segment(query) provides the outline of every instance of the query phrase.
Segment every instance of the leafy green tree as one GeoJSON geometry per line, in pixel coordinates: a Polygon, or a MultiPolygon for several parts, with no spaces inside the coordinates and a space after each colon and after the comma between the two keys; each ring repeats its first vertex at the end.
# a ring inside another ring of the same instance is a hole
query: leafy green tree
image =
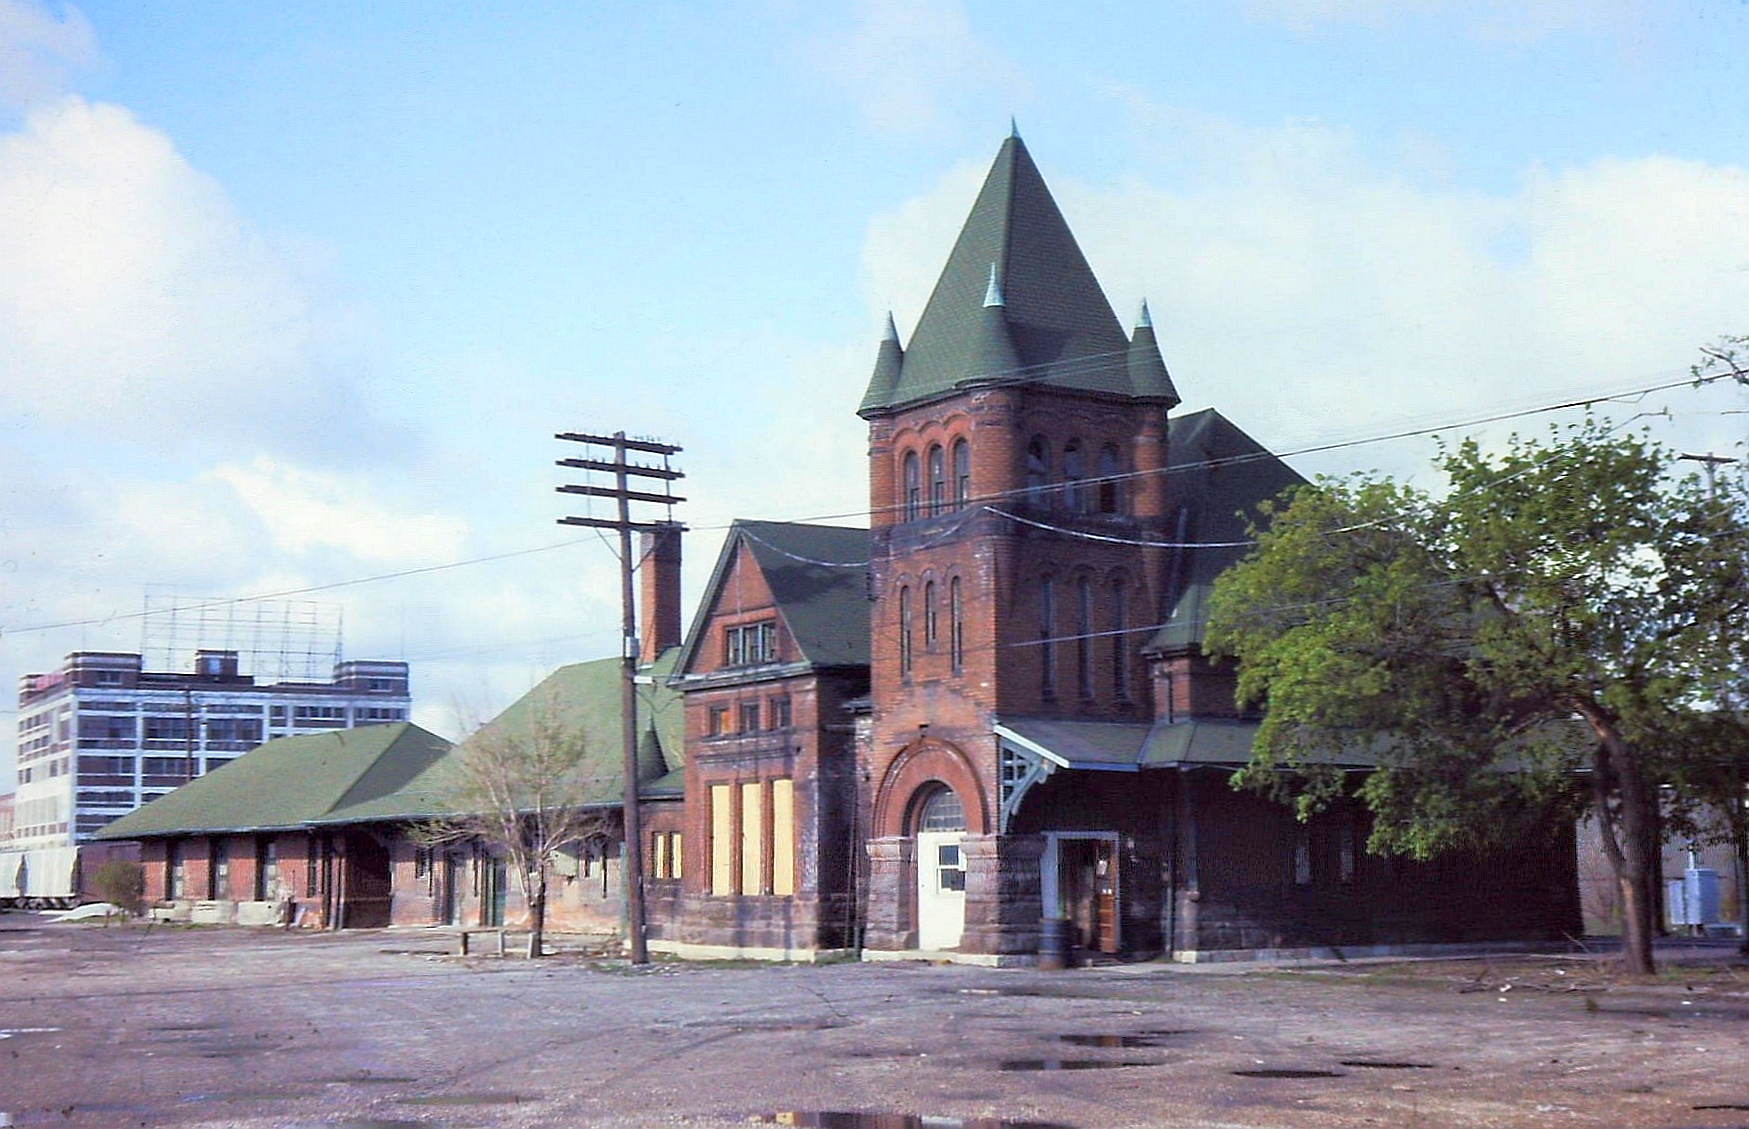
{"type": "Polygon", "coordinates": [[[1270,790],[1309,815],[1351,786],[1341,774],[1323,766],[1338,750],[1371,749],[1380,765],[1355,787],[1375,817],[1368,849],[1417,857],[1500,842],[1545,819],[1592,806],[1623,905],[1626,963],[1632,973],[1652,971],[1658,785],[1674,775],[1683,735],[1716,687],[1740,670],[1749,617],[1742,492],[1714,497],[1693,478],[1675,479],[1671,452],[1591,419],[1541,440],[1514,437],[1499,454],[1466,441],[1437,460],[1449,486],[1441,495],[1366,476],[1302,486],[1270,510],[1256,550],[1221,578],[1213,595],[1207,650],[1239,659],[1239,697],[1267,707],[1249,763],[1236,782],[1270,790]]]}

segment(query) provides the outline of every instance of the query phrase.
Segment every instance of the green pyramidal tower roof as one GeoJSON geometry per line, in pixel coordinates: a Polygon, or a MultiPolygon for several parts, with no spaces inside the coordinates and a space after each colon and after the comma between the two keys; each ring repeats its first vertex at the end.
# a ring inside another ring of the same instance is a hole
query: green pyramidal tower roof
{"type": "Polygon", "coordinates": [[[1155,379],[1154,365],[1132,365],[1128,339],[1020,137],[1005,139],[902,358],[886,345],[858,413],[867,417],[933,399],[967,386],[991,383],[1023,383],[1127,398],[1177,401],[1169,380],[1155,379]]]}

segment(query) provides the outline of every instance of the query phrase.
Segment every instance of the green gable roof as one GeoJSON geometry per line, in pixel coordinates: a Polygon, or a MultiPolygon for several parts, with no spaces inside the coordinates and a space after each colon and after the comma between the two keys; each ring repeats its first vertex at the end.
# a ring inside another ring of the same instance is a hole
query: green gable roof
{"type": "Polygon", "coordinates": [[[901,351],[894,335],[883,341],[876,369],[858,413],[867,417],[937,397],[972,383],[1013,382],[1173,403],[1178,400],[1150,332],[1137,357],[1022,140],[1012,135],[1002,146],[907,347],[901,351]]]}
{"type": "MultiPolygon", "coordinates": [[[[457,747],[464,751],[471,742],[530,733],[539,710],[551,709],[562,726],[581,730],[586,756],[581,772],[588,782],[583,803],[609,805],[621,802],[623,785],[622,663],[616,656],[560,667],[457,747]]],[[[639,673],[636,690],[640,783],[652,782],[684,767],[684,713],[680,695],[666,683],[681,650],[672,647],[639,673]]]]}
{"type": "Polygon", "coordinates": [[[772,594],[778,610],[806,662],[820,668],[869,665],[870,620],[867,581],[869,534],[867,529],[797,523],[736,520],[725,539],[701,606],[705,613],[697,616],[674,670],[686,671],[707,627],[710,611],[741,546],[746,545],[772,594]]]}
{"type": "MultiPolygon", "coordinates": [[[[1304,478],[1212,408],[1169,420],[1167,491],[1174,528],[1184,530],[1184,542],[1246,542],[1260,502],[1279,496],[1287,487],[1305,484],[1304,478]]],[[[1207,600],[1217,576],[1248,553],[1248,547],[1175,549],[1168,566],[1166,623],[1150,641],[1147,650],[1158,651],[1200,647],[1207,619],[1207,600]]]]}
{"type": "Polygon", "coordinates": [[[408,785],[422,777],[449,752],[451,743],[409,722],[284,737],[269,742],[117,820],[98,833],[98,839],[136,839],[178,834],[245,832],[292,829],[323,820],[339,808],[373,805],[393,809],[408,785]]]}

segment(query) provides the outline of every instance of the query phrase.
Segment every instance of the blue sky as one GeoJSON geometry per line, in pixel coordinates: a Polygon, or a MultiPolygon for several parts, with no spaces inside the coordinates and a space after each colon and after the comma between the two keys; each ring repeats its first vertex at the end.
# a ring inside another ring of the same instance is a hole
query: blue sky
{"type": "MultiPolygon", "coordinates": [[[[134,620],[41,632],[31,627],[135,612],[148,582],[219,597],[292,589],[575,540],[557,527],[553,430],[622,427],[685,444],[690,602],[729,517],[803,518],[865,505],[860,427],[853,414],[887,307],[908,333],[1012,113],[1122,318],[1146,294],[1187,409],[1214,406],[1279,450],[1638,386],[1683,373],[1701,342],[1749,329],[1749,107],[1737,69],[1749,40],[1749,6],[1732,0],[1218,0],[1069,11],[1059,4],[910,0],[845,4],[589,5],[0,3],[0,678],[53,666],[68,649],[137,647],[134,620]]],[[[495,709],[555,664],[613,652],[617,592],[609,554],[589,540],[543,554],[325,592],[346,610],[348,654],[413,660],[420,719],[444,731],[495,709]]],[[[1618,417],[1668,407],[1655,433],[1682,447],[1730,450],[1749,424],[1738,393],[1720,388],[1612,408],[1618,417]]],[[[1423,473],[1425,442],[1355,448],[1300,463],[1305,470],[1423,473]]]]}

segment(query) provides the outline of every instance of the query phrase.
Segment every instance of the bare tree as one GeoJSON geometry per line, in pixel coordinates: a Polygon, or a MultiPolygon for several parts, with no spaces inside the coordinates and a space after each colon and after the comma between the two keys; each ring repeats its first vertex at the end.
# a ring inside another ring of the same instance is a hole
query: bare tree
{"type": "Polygon", "coordinates": [[[611,782],[596,775],[581,726],[567,722],[554,694],[535,696],[530,709],[515,720],[505,716],[479,728],[454,751],[443,805],[454,814],[429,821],[418,829],[418,837],[427,843],[476,841],[503,853],[529,908],[531,931],[527,955],[531,958],[542,956],[549,882],[556,858],[565,848],[611,833],[612,809],[589,801],[592,792],[611,782]]]}

